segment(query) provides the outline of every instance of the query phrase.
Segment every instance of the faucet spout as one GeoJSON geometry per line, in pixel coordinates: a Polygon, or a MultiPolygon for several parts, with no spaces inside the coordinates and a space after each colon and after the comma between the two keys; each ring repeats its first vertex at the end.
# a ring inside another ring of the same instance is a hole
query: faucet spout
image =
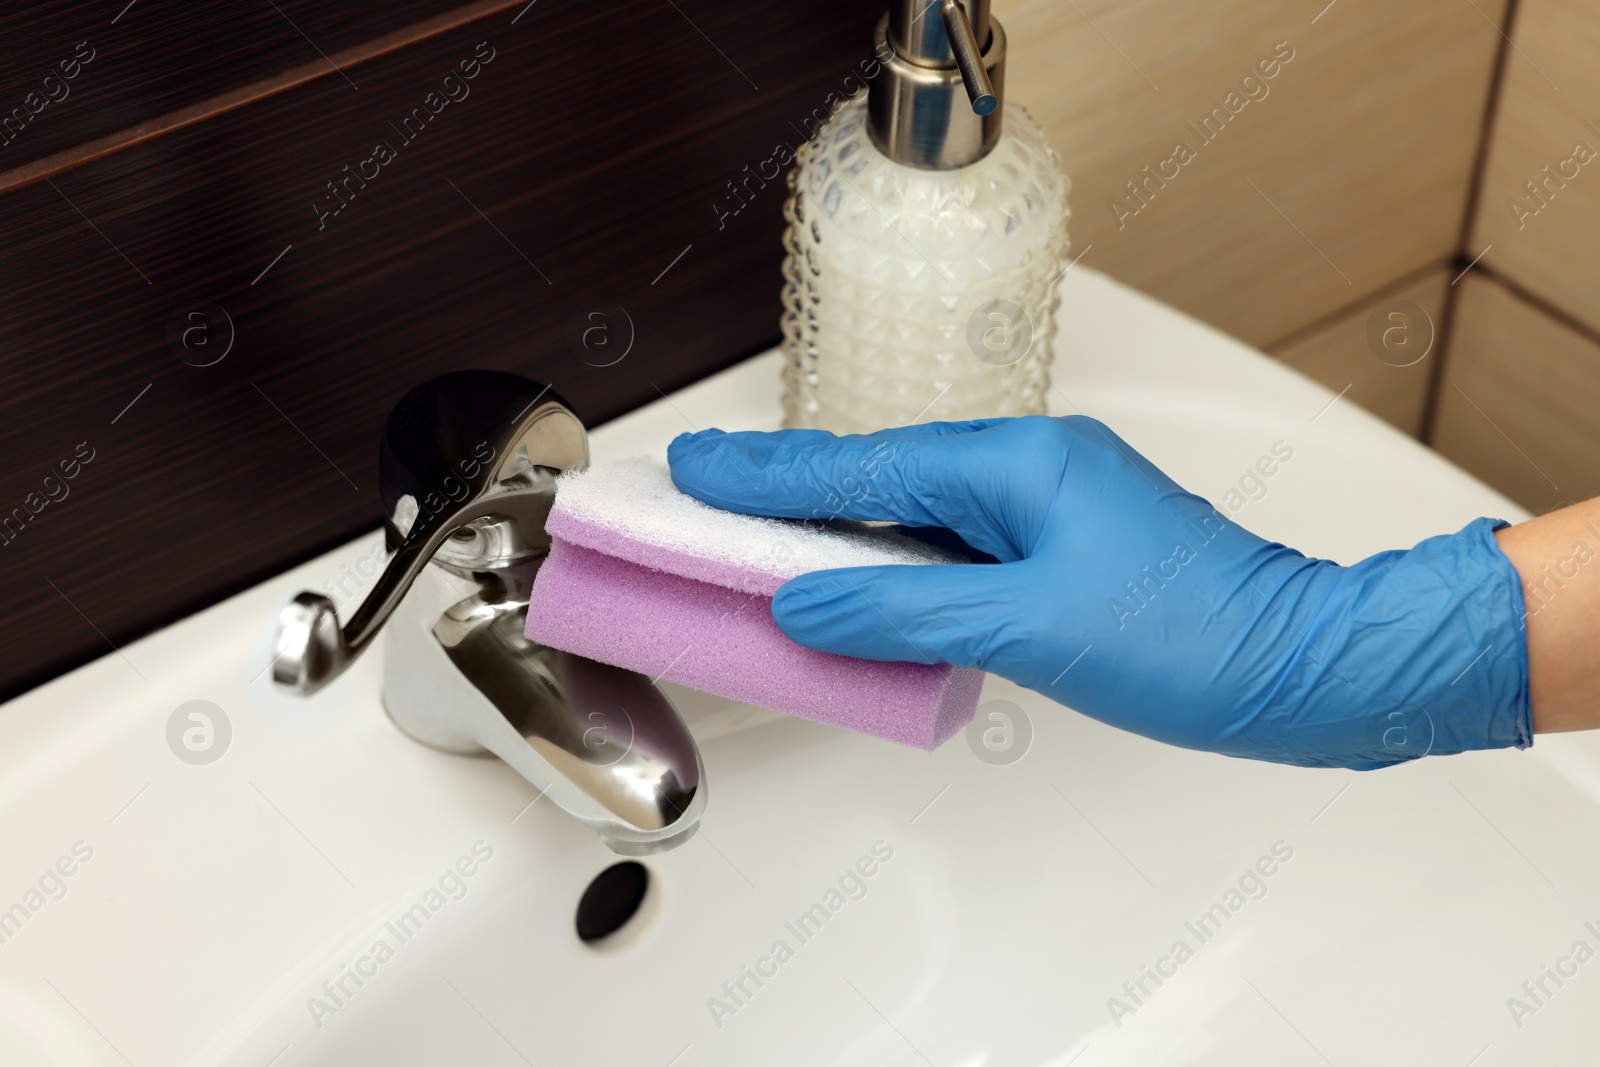
{"type": "Polygon", "coordinates": [[[428,381],[400,401],[385,426],[379,471],[391,556],[368,597],[342,627],[331,599],[309,592],[298,595],[281,613],[272,672],[277,684],[305,697],[317,692],[341,674],[383,630],[386,634],[383,701],[391,719],[409,736],[448,753],[496,755],[620,854],[640,855],[672,848],[693,836],[706,802],[703,764],[689,729],[665,695],[645,676],[550,649],[523,637],[533,576],[549,549],[544,523],[553,501],[556,474],[588,465],[587,439],[582,424],[548,388],[515,375],[466,370],[428,381]]]}
{"type": "Polygon", "coordinates": [[[667,697],[646,676],[542,646],[524,637],[531,566],[524,581],[491,580],[441,613],[402,605],[391,625],[390,654],[385,663],[384,703],[391,718],[407,734],[434,747],[465,754],[488,752],[500,758],[560,807],[596,831],[611,850],[631,857],[663,851],[684,843],[695,833],[706,799],[700,756],[686,725],[667,697]]]}

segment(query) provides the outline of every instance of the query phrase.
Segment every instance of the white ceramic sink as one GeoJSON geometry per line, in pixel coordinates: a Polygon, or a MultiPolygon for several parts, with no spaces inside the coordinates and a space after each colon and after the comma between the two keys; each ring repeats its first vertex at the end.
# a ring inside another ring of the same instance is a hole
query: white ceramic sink
{"type": "MultiPolygon", "coordinates": [[[[309,701],[276,692],[263,668],[278,607],[375,553],[375,533],[0,707],[0,909],[17,904],[0,947],[0,1064],[178,1065],[820,1064],[955,1067],[1141,1064],[1569,1064],[1588,1058],[1600,1003],[1600,963],[1569,957],[1576,941],[1600,951],[1600,738],[1541,738],[1534,750],[1445,757],[1369,774],[1293,769],[1186,752],[1120,733],[994,678],[984,697],[1014,702],[1032,722],[1032,746],[1009,766],[982,762],[961,736],[931,754],[671,688],[702,749],[711,796],[700,834],[679,850],[645,860],[653,885],[641,914],[602,950],[578,942],[573,911],[586,884],[617,858],[499,761],[442,755],[401,735],[381,710],[377,654],[309,701]],[[193,699],[213,702],[232,726],[225,755],[203,766],[176,759],[166,737],[173,711],[193,699]],[[1576,972],[1535,1001],[1521,988],[1546,966],[1576,972]],[[402,940],[388,925],[417,903],[437,907],[402,940]],[[829,917],[803,941],[790,926],[817,903],[829,917]],[[1511,996],[1537,1010],[1512,1017],[1511,996]]],[[[1523,517],[1510,503],[1332,394],[1194,321],[1079,266],[1066,277],[1056,410],[1096,414],[1188,487],[1217,500],[1281,440],[1294,452],[1236,519],[1264,535],[1344,561],[1457,528],[1480,514],[1523,517]]],[[[595,458],[654,451],[688,427],[767,428],[777,424],[778,357],[768,353],[596,431],[595,458]]]]}

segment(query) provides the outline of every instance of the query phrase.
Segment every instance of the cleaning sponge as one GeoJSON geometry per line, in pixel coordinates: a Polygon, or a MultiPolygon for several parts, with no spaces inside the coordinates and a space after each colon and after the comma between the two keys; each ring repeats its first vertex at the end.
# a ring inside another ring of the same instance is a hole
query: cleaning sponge
{"type": "Polygon", "coordinates": [[[771,596],[787,579],[813,570],[886,564],[933,565],[962,562],[959,558],[883,528],[826,526],[744,516],[710,507],[676,490],[666,465],[648,458],[612,462],[561,476],[547,527],[554,543],[534,582],[526,636],[543,644],[734,699],[925,749],[935,748],[963,727],[975,712],[983,674],[950,665],[870,661],[815,651],[785,638],[771,618],[771,596]]]}

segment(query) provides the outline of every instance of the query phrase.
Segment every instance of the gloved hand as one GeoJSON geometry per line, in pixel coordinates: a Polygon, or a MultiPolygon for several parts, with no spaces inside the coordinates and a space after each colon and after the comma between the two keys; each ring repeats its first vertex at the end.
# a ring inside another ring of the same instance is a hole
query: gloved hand
{"type": "Polygon", "coordinates": [[[1516,571],[1494,543],[1492,519],[1345,567],[1262,540],[1184,490],[1098,421],[1074,416],[935,423],[840,438],[821,431],[684,434],[668,448],[673,480],[684,492],[729,511],[780,517],[890,520],[910,526],[947,528],[1000,563],[922,567],[864,567],[809,573],[786,583],[773,598],[773,619],[792,640],[820,650],[877,660],[943,661],[996,673],[1109,724],[1175,745],[1291,764],[1369,769],[1426,755],[1532,743],[1522,596],[1516,571]]]}

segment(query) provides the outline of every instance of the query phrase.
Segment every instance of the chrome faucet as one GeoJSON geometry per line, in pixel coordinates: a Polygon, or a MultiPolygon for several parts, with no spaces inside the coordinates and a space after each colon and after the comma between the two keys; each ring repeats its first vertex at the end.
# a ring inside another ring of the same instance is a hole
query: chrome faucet
{"type": "Polygon", "coordinates": [[[381,442],[379,478],[390,556],[371,593],[342,627],[330,598],[304,591],[281,611],[272,672],[276,684],[309,697],[341,674],[384,628],[388,634],[381,695],[389,717],[412,738],[448,753],[496,755],[620,854],[639,855],[668,850],[693,836],[706,801],[702,762],[691,734],[666,696],[645,676],[547,648],[523,637],[531,584],[550,544],[544,525],[553,501],[556,474],[588,466],[587,436],[581,422],[549,387],[504,372],[462,371],[435,378],[408,393],[388,417],[381,442]]]}

